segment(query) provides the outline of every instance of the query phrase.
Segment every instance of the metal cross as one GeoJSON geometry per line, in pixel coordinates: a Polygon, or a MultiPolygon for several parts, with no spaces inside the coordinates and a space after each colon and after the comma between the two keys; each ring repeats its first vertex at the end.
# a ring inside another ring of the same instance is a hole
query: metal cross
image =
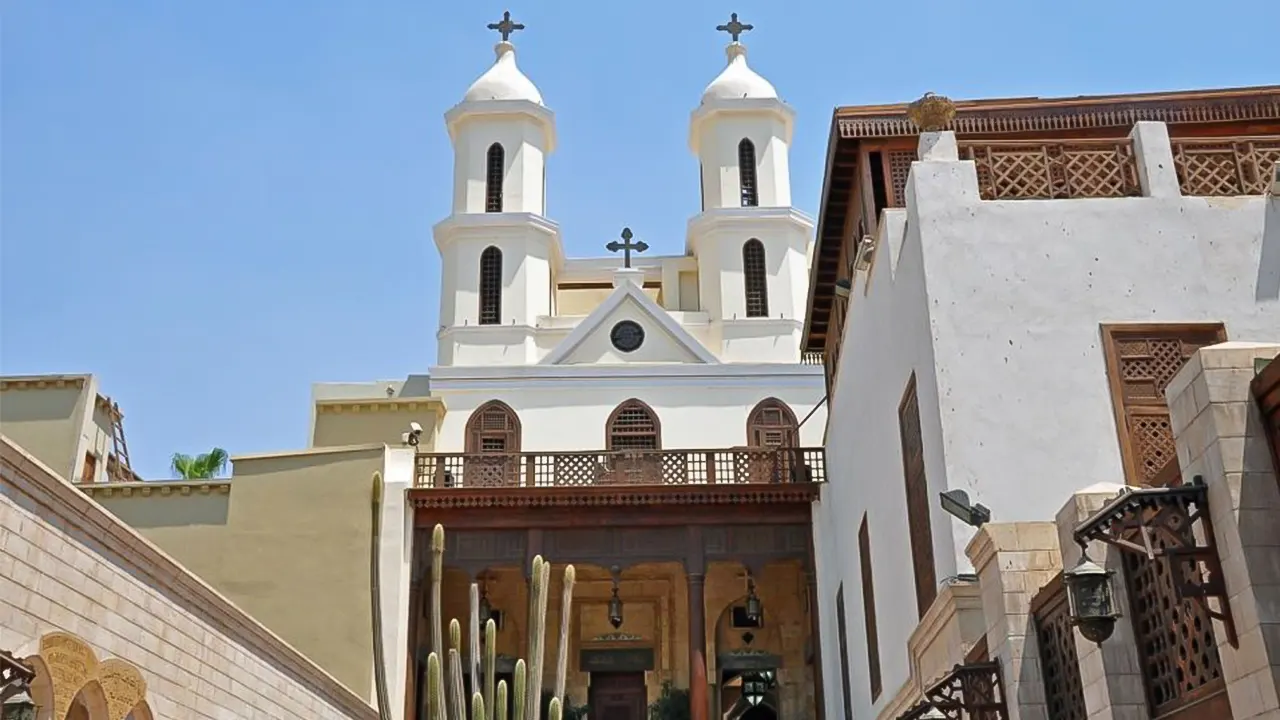
{"type": "Polygon", "coordinates": [[[624,228],[621,234],[622,242],[612,241],[606,245],[606,249],[612,252],[624,251],[624,268],[631,268],[631,254],[633,250],[637,253],[645,252],[649,247],[644,241],[638,240],[634,243],[631,242],[633,234],[630,228],[624,228]]]}
{"type": "Polygon", "coordinates": [[[734,43],[738,42],[740,34],[754,29],[752,24],[744,24],[739,22],[737,13],[732,13],[730,23],[717,26],[716,30],[729,33],[734,43]]]}
{"type": "Polygon", "coordinates": [[[508,42],[511,34],[516,31],[525,29],[524,25],[520,23],[515,23],[511,21],[511,13],[508,11],[504,11],[504,15],[501,22],[488,24],[487,28],[491,30],[495,30],[501,33],[503,42],[508,42]]]}

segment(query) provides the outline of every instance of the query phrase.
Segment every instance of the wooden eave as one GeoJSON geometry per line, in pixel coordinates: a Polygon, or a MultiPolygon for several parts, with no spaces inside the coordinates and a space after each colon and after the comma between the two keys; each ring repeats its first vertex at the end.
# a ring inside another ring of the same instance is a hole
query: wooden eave
{"type": "MultiPolygon", "coordinates": [[[[957,113],[950,126],[961,139],[1008,139],[1122,137],[1139,121],[1166,122],[1173,137],[1271,134],[1280,132],[1280,85],[1241,88],[1059,98],[1031,97],[956,101],[957,113]]],[[[907,103],[838,107],[833,114],[815,248],[810,277],[810,294],[801,351],[823,351],[834,298],[834,283],[838,278],[840,252],[851,189],[857,177],[856,161],[863,142],[886,141],[908,142],[920,132],[907,116],[907,103]]]]}
{"type": "Polygon", "coordinates": [[[447,520],[448,527],[506,529],[541,526],[604,527],[620,524],[658,526],[700,524],[745,524],[810,522],[812,502],[819,498],[821,483],[796,483],[792,484],[750,484],[718,485],[606,487],[410,489],[409,500],[415,510],[418,526],[430,526],[447,520]]]}

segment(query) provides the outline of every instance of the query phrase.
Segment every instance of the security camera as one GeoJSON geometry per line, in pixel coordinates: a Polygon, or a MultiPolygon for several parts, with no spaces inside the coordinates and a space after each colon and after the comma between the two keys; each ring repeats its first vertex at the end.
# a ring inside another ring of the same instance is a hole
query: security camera
{"type": "Polygon", "coordinates": [[[414,447],[418,446],[423,432],[423,428],[418,422],[414,421],[409,423],[409,431],[402,433],[402,442],[407,445],[414,447]]]}

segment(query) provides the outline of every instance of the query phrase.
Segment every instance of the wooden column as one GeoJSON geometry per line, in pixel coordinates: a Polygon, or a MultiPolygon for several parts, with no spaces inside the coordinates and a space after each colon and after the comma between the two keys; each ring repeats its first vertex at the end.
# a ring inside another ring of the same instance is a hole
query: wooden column
{"type": "Polygon", "coordinates": [[[691,720],[707,720],[709,712],[708,681],[705,655],[706,649],[705,614],[705,562],[701,528],[696,526],[689,529],[686,566],[689,604],[689,631],[691,720]]]}
{"type": "Polygon", "coordinates": [[[825,701],[824,682],[822,662],[822,638],[819,613],[819,603],[820,599],[818,595],[816,571],[810,566],[806,574],[809,602],[810,626],[811,640],[813,652],[813,675],[815,694],[815,710],[817,720],[825,720],[825,701]]]}

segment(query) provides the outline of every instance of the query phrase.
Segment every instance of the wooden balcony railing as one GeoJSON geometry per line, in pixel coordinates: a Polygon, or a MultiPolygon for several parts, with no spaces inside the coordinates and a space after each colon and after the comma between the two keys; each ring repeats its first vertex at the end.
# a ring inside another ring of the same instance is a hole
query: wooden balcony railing
{"type": "Polygon", "coordinates": [[[1171,141],[1176,169],[1182,194],[1186,196],[1236,196],[1265,194],[1273,176],[1275,164],[1280,163],[1280,136],[1203,138],[1179,138],[1171,141]]]}
{"type": "Polygon", "coordinates": [[[825,481],[825,451],[820,448],[737,448],[721,450],[689,450],[556,452],[507,454],[419,454],[416,459],[415,488],[525,488],[726,484],[817,483],[825,481]]]}
{"type": "Polygon", "coordinates": [[[1141,194],[1132,142],[1128,138],[1100,140],[1026,141],[963,141],[959,143],[961,160],[974,160],[976,165],[980,195],[984,200],[1090,198],[1137,196],[1141,194]]]}
{"type": "Polygon", "coordinates": [[[801,364],[806,365],[824,365],[824,360],[823,353],[820,351],[804,351],[801,355],[801,364]]]}

